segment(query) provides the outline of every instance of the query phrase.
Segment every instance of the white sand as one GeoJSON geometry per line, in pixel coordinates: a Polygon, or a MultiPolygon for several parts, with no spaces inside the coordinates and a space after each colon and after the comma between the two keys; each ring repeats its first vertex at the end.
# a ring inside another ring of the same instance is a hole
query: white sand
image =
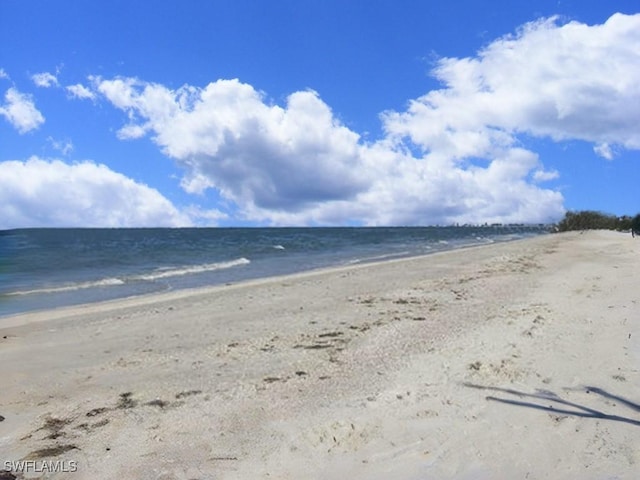
{"type": "Polygon", "coordinates": [[[639,478],[640,451],[640,240],[613,231],[563,234],[444,253],[425,257],[286,277],[191,292],[180,292],[0,319],[0,416],[0,471],[6,461],[35,460],[25,478],[88,479],[475,479],[586,479],[639,478]],[[46,474],[32,471],[51,461],[77,462],[77,472],[46,474]]]}

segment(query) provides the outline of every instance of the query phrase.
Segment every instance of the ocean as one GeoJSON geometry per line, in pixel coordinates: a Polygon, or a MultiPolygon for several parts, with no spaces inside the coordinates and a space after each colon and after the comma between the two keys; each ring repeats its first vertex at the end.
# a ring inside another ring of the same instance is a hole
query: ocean
{"type": "Polygon", "coordinates": [[[0,231],[0,316],[173,290],[223,284],[331,267],[420,255],[468,246],[511,240],[549,232],[546,226],[464,226],[460,227],[406,227],[274,228],[215,228],[75,229],[27,229],[0,231]]]}

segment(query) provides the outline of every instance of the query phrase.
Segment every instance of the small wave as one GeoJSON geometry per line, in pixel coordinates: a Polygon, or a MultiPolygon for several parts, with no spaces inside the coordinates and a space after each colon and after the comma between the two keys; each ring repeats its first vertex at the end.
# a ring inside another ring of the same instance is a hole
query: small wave
{"type": "Polygon", "coordinates": [[[230,268],[237,266],[249,264],[249,260],[245,258],[241,258],[231,261],[185,267],[181,268],[163,268],[159,269],[154,273],[123,278],[107,278],[95,281],[90,281],[64,285],[38,288],[5,293],[5,295],[14,296],[22,296],[38,294],[46,294],[70,292],[85,289],[116,286],[124,285],[130,282],[143,281],[151,281],[166,278],[213,271],[230,268]]]}
{"type": "Polygon", "coordinates": [[[400,258],[408,255],[412,252],[409,251],[404,251],[400,252],[396,252],[374,256],[359,258],[352,259],[347,262],[348,265],[361,263],[374,262],[379,261],[396,258],[400,258]]]}
{"type": "Polygon", "coordinates": [[[277,244],[279,245],[274,245],[272,248],[279,250],[285,250],[285,247],[281,245],[277,244]]]}
{"type": "Polygon", "coordinates": [[[494,243],[494,241],[491,237],[485,236],[480,236],[481,235],[473,237],[475,240],[482,243],[494,243]]]}
{"type": "Polygon", "coordinates": [[[133,277],[133,280],[144,280],[151,281],[178,276],[182,276],[192,274],[202,273],[231,268],[234,267],[249,264],[251,261],[245,258],[240,258],[232,261],[197,265],[175,268],[166,268],[160,269],[153,273],[133,277]]]}
{"type": "Polygon", "coordinates": [[[122,285],[126,282],[118,278],[107,278],[102,280],[85,282],[75,284],[59,286],[60,287],[46,287],[30,290],[11,292],[6,293],[6,295],[28,295],[50,293],[59,293],[92,288],[114,286],[122,285]]]}

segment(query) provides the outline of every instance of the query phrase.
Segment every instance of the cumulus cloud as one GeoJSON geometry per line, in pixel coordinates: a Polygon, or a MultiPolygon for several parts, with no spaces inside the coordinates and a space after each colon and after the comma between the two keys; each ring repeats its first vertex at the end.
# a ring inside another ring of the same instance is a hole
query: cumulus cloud
{"type": "Polygon", "coordinates": [[[93,100],[97,97],[93,90],[81,84],[71,85],[66,87],[67,91],[72,98],[93,100]]]}
{"type": "Polygon", "coordinates": [[[59,160],[47,160],[33,157],[26,161],[0,161],[0,229],[28,227],[71,227],[75,226],[90,227],[188,226],[192,224],[190,217],[181,212],[156,190],[132,180],[102,165],[86,162],[70,165],[59,160]]]}
{"type": "Polygon", "coordinates": [[[129,78],[99,81],[98,90],[117,107],[125,111],[130,122],[117,133],[122,138],[138,138],[148,133],[167,155],[175,159],[186,171],[181,185],[189,192],[200,193],[209,188],[215,188],[240,207],[246,218],[277,224],[327,224],[362,223],[371,225],[500,221],[545,221],[562,213],[562,197],[556,192],[542,190],[525,182],[530,171],[541,169],[537,156],[528,152],[498,151],[491,164],[484,168],[452,165],[450,152],[444,150],[417,159],[404,148],[385,140],[365,145],[356,133],[343,126],[314,91],[297,92],[289,96],[284,107],[271,104],[251,86],[235,80],[220,80],[200,89],[189,86],[173,91],[163,86],[129,78]]]}
{"type": "Polygon", "coordinates": [[[21,93],[17,89],[13,88],[8,89],[5,95],[5,101],[4,105],[0,106],[0,114],[22,134],[38,128],[45,120],[44,116],[37,109],[30,95],[21,93]]]}
{"type": "Polygon", "coordinates": [[[174,92],[161,85],[151,84],[128,78],[100,81],[98,90],[117,107],[125,111],[131,122],[118,132],[120,138],[138,138],[151,131],[155,141],[167,155],[177,160],[187,171],[182,184],[188,192],[198,193],[213,186],[239,204],[267,209],[299,210],[318,202],[351,198],[368,186],[360,168],[362,163],[359,137],[335,119],[329,107],[312,91],[297,92],[289,96],[285,107],[267,104],[262,95],[251,86],[235,80],[219,80],[202,89],[186,86],[174,92]]]}
{"type": "Polygon", "coordinates": [[[0,68],[0,79],[10,79],[9,75],[6,72],[3,68],[0,68]]]}
{"type": "Polygon", "coordinates": [[[615,148],[640,149],[640,69],[640,16],[615,15],[602,25],[590,26],[574,22],[562,25],[554,18],[526,24],[515,34],[494,41],[472,58],[441,58],[432,73],[443,85],[410,102],[406,110],[381,114],[385,136],[369,144],[341,123],[315,91],[293,92],[280,107],[250,85],[234,80],[218,80],[202,88],[186,85],[176,90],[133,78],[93,79],[96,91],[126,114],[127,122],[118,132],[119,138],[130,140],[148,136],[184,169],[183,186],[188,192],[202,193],[211,187],[237,206],[245,218],[276,224],[434,224],[492,222],[543,222],[558,219],[564,211],[562,194],[539,184],[558,178],[559,172],[546,169],[536,153],[521,147],[520,134],[560,141],[576,139],[596,144],[595,152],[608,159],[615,148]]]}
{"type": "Polygon", "coordinates": [[[603,25],[590,26],[575,22],[559,26],[555,17],[525,25],[518,33],[496,40],[473,58],[446,58],[439,61],[433,73],[447,88],[430,92],[412,102],[406,112],[384,114],[384,125],[389,134],[408,138],[425,149],[439,149],[445,146],[453,155],[464,156],[469,145],[482,152],[493,146],[504,146],[514,142],[514,134],[523,133],[557,140],[577,139],[600,144],[614,144],[631,149],[640,149],[640,131],[636,127],[640,122],[640,69],[640,15],[615,14],[603,25]],[[466,137],[473,137],[471,142],[460,141],[466,137]]]}
{"type": "Polygon", "coordinates": [[[48,72],[43,72],[36,74],[32,75],[32,80],[36,86],[43,88],[48,88],[54,86],[59,86],[58,80],[56,76],[48,72]]]}

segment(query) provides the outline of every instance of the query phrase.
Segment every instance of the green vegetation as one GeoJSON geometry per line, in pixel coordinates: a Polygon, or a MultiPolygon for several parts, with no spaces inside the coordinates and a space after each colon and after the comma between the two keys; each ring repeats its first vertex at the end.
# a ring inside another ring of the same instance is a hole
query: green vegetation
{"type": "Polygon", "coordinates": [[[595,211],[587,211],[571,212],[566,213],[565,217],[557,224],[558,231],[582,230],[595,229],[602,229],[624,231],[632,231],[640,235],[640,213],[634,217],[627,216],[617,217],[617,216],[595,211]]]}
{"type": "Polygon", "coordinates": [[[631,230],[633,235],[640,235],[640,214],[637,214],[631,221],[631,230]]]}

